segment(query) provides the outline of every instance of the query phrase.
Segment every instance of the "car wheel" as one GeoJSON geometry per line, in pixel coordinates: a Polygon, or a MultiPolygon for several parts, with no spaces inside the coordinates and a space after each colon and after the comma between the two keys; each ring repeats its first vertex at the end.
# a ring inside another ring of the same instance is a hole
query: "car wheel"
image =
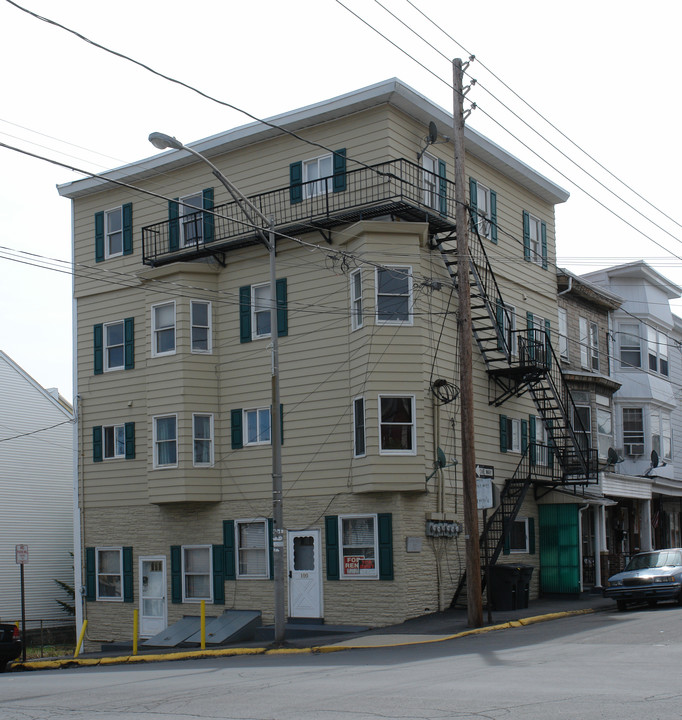
{"type": "Polygon", "coordinates": [[[626,610],[627,608],[627,603],[625,600],[619,599],[616,602],[618,611],[622,612],[626,610]]]}

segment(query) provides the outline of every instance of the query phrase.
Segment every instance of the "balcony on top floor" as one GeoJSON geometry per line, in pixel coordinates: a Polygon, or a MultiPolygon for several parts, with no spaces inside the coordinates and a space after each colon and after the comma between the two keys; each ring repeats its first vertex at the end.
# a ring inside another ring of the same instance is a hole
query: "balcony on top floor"
{"type": "MultiPolygon", "coordinates": [[[[364,166],[341,175],[289,186],[248,197],[265,217],[273,217],[278,234],[294,236],[315,231],[325,234],[335,227],[362,220],[375,219],[386,216],[414,222],[428,222],[430,234],[455,231],[455,204],[454,183],[425,170],[419,165],[403,158],[371,166],[364,166]]],[[[179,216],[142,228],[143,264],[157,266],[179,261],[187,261],[208,256],[220,256],[226,252],[259,242],[259,234],[236,201],[214,206],[211,213],[200,211],[186,214],[187,208],[180,208],[179,216]]]]}

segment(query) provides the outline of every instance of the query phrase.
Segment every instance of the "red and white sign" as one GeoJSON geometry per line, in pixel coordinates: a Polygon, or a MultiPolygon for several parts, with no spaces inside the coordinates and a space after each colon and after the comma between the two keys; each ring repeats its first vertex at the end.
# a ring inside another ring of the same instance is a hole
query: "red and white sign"
{"type": "Polygon", "coordinates": [[[21,565],[28,564],[29,560],[28,545],[26,544],[19,544],[15,546],[16,564],[21,565]]]}
{"type": "Polygon", "coordinates": [[[375,560],[372,558],[366,558],[363,556],[344,556],[344,575],[373,575],[375,571],[375,560]]]}

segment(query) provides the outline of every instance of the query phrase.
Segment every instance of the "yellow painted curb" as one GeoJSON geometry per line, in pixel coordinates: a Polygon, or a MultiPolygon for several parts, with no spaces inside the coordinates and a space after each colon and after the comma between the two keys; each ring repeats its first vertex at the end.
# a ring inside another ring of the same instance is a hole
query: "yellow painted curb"
{"type": "Polygon", "coordinates": [[[277,654],[308,654],[312,652],[312,648],[273,648],[275,649],[266,650],[265,653],[266,655],[277,654]]]}

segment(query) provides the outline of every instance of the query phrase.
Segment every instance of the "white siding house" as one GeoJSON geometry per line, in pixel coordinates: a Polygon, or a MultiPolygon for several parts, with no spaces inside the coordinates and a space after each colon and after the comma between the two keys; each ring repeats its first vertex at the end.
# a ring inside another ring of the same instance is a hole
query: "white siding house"
{"type": "Polygon", "coordinates": [[[28,544],[29,560],[25,567],[25,608],[27,627],[50,626],[69,619],[56,600],[69,601],[67,593],[56,583],[55,578],[73,586],[73,474],[72,465],[73,443],[73,414],[71,406],[54,390],[44,389],[4,353],[0,351],[0,494],[4,515],[0,524],[0,620],[14,622],[21,619],[20,567],[16,563],[16,544],[28,544]]]}

